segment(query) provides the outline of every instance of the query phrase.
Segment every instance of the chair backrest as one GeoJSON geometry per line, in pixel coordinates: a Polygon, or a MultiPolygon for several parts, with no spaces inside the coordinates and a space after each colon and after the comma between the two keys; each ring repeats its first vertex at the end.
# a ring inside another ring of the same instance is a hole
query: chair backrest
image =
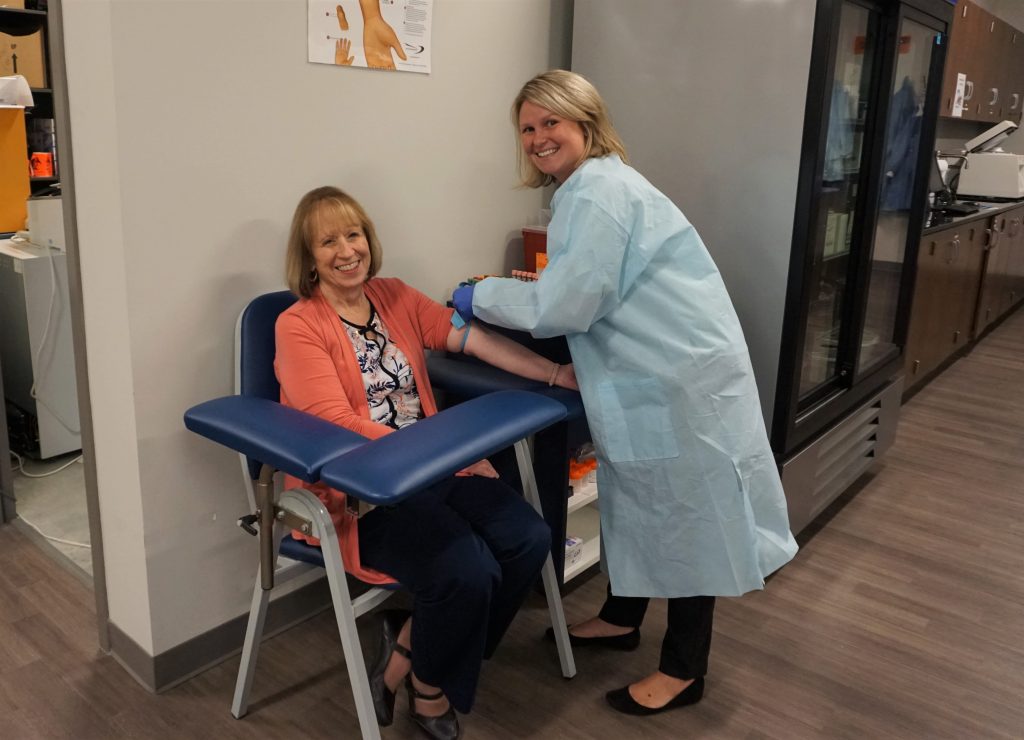
{"type": "MultiPolygon", "coordinates": [[[[242,311],[236,324],[235,343],[235,391],[237,395],[252,396],[277,401],[280,397],[280,388],[273,367],[275,352],[275,324],[279,315],[298,299],[289,291],[279,291],[261,295],[252,300],[242,311]]],[[[244,458],[243,465],[251,479],[258,478],[261,465],[260,461],[244,458]]]]}

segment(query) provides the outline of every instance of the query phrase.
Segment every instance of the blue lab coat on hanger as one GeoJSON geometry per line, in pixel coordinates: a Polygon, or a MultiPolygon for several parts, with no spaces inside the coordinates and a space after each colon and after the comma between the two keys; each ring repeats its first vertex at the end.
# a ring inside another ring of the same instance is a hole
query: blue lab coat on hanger
{"type": "Polygon", "coordinates": [[[720,275],[696,231],[674,204],[616,155],[586,160],[555,192],[548,234],[548,264],[536,283],[490,277],[474,287],[473,310],[478,318],[496,325],[529,331],[535,338],[566,335],[597,453],[603,561],[614,595],[655,597],[734,596],[763,587],[764,578],[792,558],[798,548],[789,530],[786,502],[765,428],[744,336],[720,275]]]}

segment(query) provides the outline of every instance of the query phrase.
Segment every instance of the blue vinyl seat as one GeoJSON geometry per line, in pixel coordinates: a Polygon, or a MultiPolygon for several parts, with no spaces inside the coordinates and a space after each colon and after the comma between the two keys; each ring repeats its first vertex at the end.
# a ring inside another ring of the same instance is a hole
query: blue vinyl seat
{"type": "MultiPolygon", "coordinates": [[[[357,598],[352,598],[351,576],[346,576],[337,537],[329,513],[316,496],[302,487],[275,494],[275,471],[282,471],[308,483],[323,481],[371,504],[395,503],[481,459],[513,444],[525,454],[527,437],[567,417],[566,404],[519,388],[481,395],[373,442],[351,431],[278,403],[280,389],[273,371],[275,319],[296,300],[291,293],[284,291],[260,295],[243,310],[236,327],[236,394],[199,404],[185,412],[185,427],[239,453],[252,512],[238,521],[239,525],[260,537],[260,560],[231,711],[237,719],[246,714],[270,591],[277,584],[298,580],[311,583],[326,572],[363,738],[380,738],[354,619],[383,602],[394,589],[368,586],[357,598]],[[314,547],[290,536],[294,528],[319,538],[322,547],[314,547]]],[[[542,571],[549,608],[558,641],[562,674],[569,679],[576,672],[550,556],[542,571]]],[[[529,502],[540,511],[533,472],[519,453],[520,473],[529,502]]]]}

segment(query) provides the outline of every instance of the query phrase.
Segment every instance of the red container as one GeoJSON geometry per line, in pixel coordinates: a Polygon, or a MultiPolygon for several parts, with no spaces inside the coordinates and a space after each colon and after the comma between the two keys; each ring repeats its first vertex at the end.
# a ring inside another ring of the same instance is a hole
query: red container
{"type": "Polygon", "coordinates": [[[546,244],[547,226],[527,226],[522,229],[524,248],[524,258],[525,270],[531,272],[538,272],[537,254],[542,253],[546,255],[546,244]]]}

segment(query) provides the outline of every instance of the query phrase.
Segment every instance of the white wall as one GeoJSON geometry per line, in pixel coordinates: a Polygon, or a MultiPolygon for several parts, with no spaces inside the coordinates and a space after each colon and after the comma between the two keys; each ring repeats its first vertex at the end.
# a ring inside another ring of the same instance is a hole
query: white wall
{"type": "Polygon", "coordinates": [[[63,4],[87,343],[110,615],[113,623],[154,656],[244,612],[255,571],[255,544],[233,525],[247,507],[235,457],[184,430],[180,416],[189,405],[231,392],[232,334],[236,313],[255,293],[282,288],[283,245],[292,208],[304,191],[322,184],[337,184],[355,194],[375,220],[385,249],[384,274],[401,276],[440,300],[463,275],[503,269],[510,238],[542,207],[543,193],[514,189],[514,139],[507,110],[521,83],[568,52],[557,31],[565,5],[557,0],[439,0],[435,3],[433,73],[426,77],[306,63],[306,3],[292,0],[94,0],[63,4]]]}

